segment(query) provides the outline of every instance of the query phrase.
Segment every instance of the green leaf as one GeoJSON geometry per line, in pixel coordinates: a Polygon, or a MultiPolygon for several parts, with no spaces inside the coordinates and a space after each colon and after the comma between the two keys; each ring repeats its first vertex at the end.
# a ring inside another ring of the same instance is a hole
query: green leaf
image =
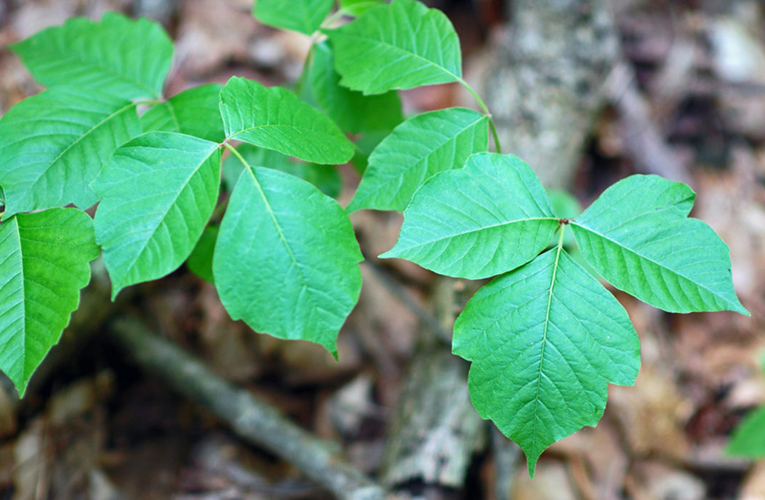
{"type": "MultiPolygon", "coordinates": [[[[293,160],[287,156],[275,151],[259,148],[245,143],[236,148],[248,164],[254,167],[270,168],[284,172],[309,182],[318,188],[326,195],[336,199],[342,188],[342,180],[336,168],[326,165],[316,165],[293,160]]],[[[232,192],[244,167],[241,161],[234,156],[229,156],[224,163],[224,169],[223,176],[228,190],[232,192]]]]}
{"type": "Polygon", "coordinates": [[[98,243],[102,246],[104,261],[112,281],[114,298],[122,288],[138,283],[160,278],[175,270],[186,260],[198,241],[215,207],[219,191],[221,151],[217,144],[189,136],[165,132],[153,132],[141,136],[118,149],[92,187],[103,197],[95,216],[95,230],[98,243]]]}
{"type": "Polygon", "coordinates": [[[342,77],[341,84],[368,94],[378,94],[397,89],[408,89],[420,86],[461,81],[461,54],[459,40],[451,23],[443,13],[435,9],[430,9],[421,3],[413,0],[394,0],[392,4],[367,11],[353,22],[336,29],[326,31],[335,49],[336,67],[342,77]]]}
{"type": "Polygon", "coordinates": [[[439,274],[470,279],[481,279],[506,272],[528,262],[545,249],[557,227],[558,223],[546,194],[536,175],[525,162],[514,156],[483,153],[471,156],[463,169],[444,172],[433,177],[420,188],[404,214],[404,223],[396,246],[380,257],[385,258],[405,258],[439,274]]]}
{"type": "Polygon", "coordinates": [[[292,93],[279,87],[267,88],[257,82],[233,77],[220,92],[220,107],[227,139],[241,140],[263,148],[270,149],[311,162],[323,164],[343,164],[352,158],[354,150],[353,145],[343,134],[334,122],[318,110],[301,101],[292,93]]]}
{"type": "Polygon", "coordinates": [[[627,313],[610,293],[567,255],[562,248],[556,247],[522,267],[496,279],[476,293],[457,320],[454,328],[453,353],[473,362],[469,374],[469,389],[474,406],[482,417],[493,420],[497,427],[524,450],[532,477],[537,460],[546,447],[586,426],[595,426],[602,415],[606,404],[608,382],[620,385],[633,385],[640,366],[640,344],[627,313]]]}
{"type": "Polygon", "coordinates": [[[219,93],[223,86],[216,84],[209,84],[187,90],[148,110],[141,118],[141,122],[144,132],[163,131],[180,133],[219,143],[226,139],[219,107],[219,93]]]}
{"type": "Polygon", "coordinates": [[[0,121],[0,183],[4,188],[7,207],[6,217],[16,213],[58,207],[72,203],[84,209],[96,204],[97,198],[89,185],[118,146],[140,133],[140,126],[134,105],[129,101],[107,95],[96,91],[67,87],[54,87],[15,105],[0,121]]]}
{"type": "Polygon", "coordinates": [[[327,42],[322,42],[314,46],[313,58],[310,68],[308,78],[311,86],[304,86],[311,91],[318,107],[339,125],[341,129],[351,133],[385,131],[390,131],[404,120],[399,95],[395,91],[373,96],[366,96],[359,92],[350,90],[340,85],[340,77],[334,69],[334,57],[332,49],[327,42]]]}
{"type": "Polygon", "coordinates": [[[309,36],[318,30],[332,8],[334,0],[256,0],[253,10],[253,15],[262,23],[271,26],[301,32],[309,36]]]}
{"type": "Polygon", "coordinates": [[[32,375],[52,346],[58,343],[62,332],[69,322],[71,313],[78,307],[80,291],[90,280],[90,262],[98,256],[99,250],[95,242],[92,221],[88,215],[74,208],[63,209],[59,208],[31,214],[19,214],[0,224],[0,260],[3,264],[0,270],[0,368],[14,383],[22,397],[32,375]]]}
{"type": "Polygon", "coordinates": [[[341,9],[350,15],[357,17],[372,8],[385,5],[384,0],[340,0],[339,3],[341,9]]]}
{"type": "Polygon", "coordinates": [[[610,188],[571,224],[578,244],[584,256],[601,275],[616,287],[656,307],[672,312],[681,312],[731,310],[749,315],[736,297],[731,278],[731,265],[728,247],[707,224],[697,219],[686,218],[694,199],[693,192],[685,185],[654,176],[633,176],[619,182],[610,188]]]}
{"type": "Polygon", "coordinates": [[[205,228],[203,233],[187,260],[187,266],[193,273],[209,283],[214,284],[214,279],[212,271],[212,265],[215,245],[220,227],[211,225],[205,228]]]}
{"type": "Polygon", "coordinates": [[[336,354],[336,338],[341,327],[358,300],[361,286],[361,276],[358,264],[362,258],[349,218],[340,206],[309,183],[273,169],[248,168],[239,179],[222,222],[213,260],[213,273],[221,300],[233,319],[242,319],[256,331],[284,339],[308,340],[319,344],[336,354]]]}
{"type": "Polygon", "coordinates": [[[97,90],[126,99],[153,97],[161,98],[163,85],[171,66],[173,50],[172,42],[159,24],[145,19],[132,21],[117,13],[107,12],[99,23],[82,18],[69,19],[63,26],[46,29],[24,41],[10,47],[21,59],[37,81],[48,87],[62,84],[97,90]]]}
{"type": "Polygon", "coordinates": [[[765,408],[762,407],[750,412],[736,428],[733,433],[726,449],[726,454],[735,456],[739,456],[756,459],[761,458],[765,455],[765,408]]]}
{"type": "Polygon", "coordinates": [[[436,173],[462,167],[469,156],[475,153],[487,151],[488,145],[488,117],[472,110],[460,108],[451,108],[443,110],[426,113],[410,119],[399,126],[377,146],[370,157],[364,176],[355,196],[348,208],[349,212],[364,208],[403,211],[411,201],[414,194],[421,185],[436,173]]]}

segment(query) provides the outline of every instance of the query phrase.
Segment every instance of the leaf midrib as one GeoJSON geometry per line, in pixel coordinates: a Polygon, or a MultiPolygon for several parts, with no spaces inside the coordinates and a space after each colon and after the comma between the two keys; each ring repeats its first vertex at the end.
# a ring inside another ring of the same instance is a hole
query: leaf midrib
{"type": "MultiPolygon", "coordinates": [[[[246,163],[246,169],[252,179],[276,230],[279,237],[295,267],[300,277],[304,289],[310,291],[310,288],[306,279],[299,261],[295,255],[285,235],[261,184],[255,173],[255,168],[246,163]]],[[[314,300],[312,292],[307,295],[314,309],[320,309],[314,300]]]]}
{"type": "MultiPolygon", "coordinates": [[[[389,42],[383,40],[379,40],[369,37],[365,37],[358,35],[341,33],[340,36],[344,36],[348,38],[353,38],[365,41],[370,41],[374,42],[378,45],[389,47],[394,49],[397,51],[425,62],[428,65],[436,68],[454,79],[454,81],[458,81],[462,80],[461,76],[455,74],[448,70],[443,66],[441,66],[415,53],[392,44],[389,42]]],[[[343,79],[345,79],[344,75],[343,79]]]]}
{"type": "Polygon", "coordinates": [[[305,127],[301,127],[293,125],[275,124],[265,124],[246,128],[229,136],[226,140],[231,140],[244,133],[265,128],[285,128],[292,129],[303,132],[312,132],[335,139],[338,139],[338,137],[329,133],[319,130],[309,128],[305,127]]]}
{"type": "Polygon", "coordinates": [[[706,286],[695,281],[679,271],[676,271],[644,255],[620,242],[609,237],[597,231],[582,225],[574,221],[571,221],[571,225],[575,226],[594,235],[602,238],[612,243],[634,255],[651,263],[662,269],[664,269],[682,278],[696,286],[704,290],[728,304],[738,308],[738,305],[733,303],[728,299],[711,290],[706,286]]]}
{"type": "Polygon", "coordinates": [[[28,191],[32,190],[43,177],[57,163],[70,151],[102,126],[117,116],[136,106],[135,102],[127,105],[111,114],[93,126],[84,133],[57,155],[53,160],[49,162],[47,166],[34,180],[29,187],[28,191]]]}
{"type": "Polygon", "coordinates": [[[401,249],[401,252],[419,248],[424,246],[438,243],[447,240],[471,234],[478,232],[520,223],[540,221],[539,222],[547,221],[556,222],[559,220],[554,217],[538,217],[534,218],[530,218],[507,221],[501,223],[489,225],[485,225],[475,229],[451,235],[410,246],[401,249]]]}
{"type": "MultiPolygon", "coordinates": [[[[534,428],[531,449],[535,448],[538,426],[536,425],[538,418],[538,409],[540,398],[540,391],[546,346],[550,320],[550,315],[554,290],[561,253],[563,249],[562,244],[562,238],[557,248],[555,261],[553,265],[553,272],[550,287],[548,293],[548,301],[546,309],[544,324],[543,337],[541,343],[541,348],[538,375],[537,376],[537,385],[535,393],[534,412],[534,428]]],[[[561,231],[563,231],[565,226],[561,226],[561,231]]]]}
{"type": "MultiPolygon", "coordinates": [[[[468,129],[475,128],[483,121],[488,121],[488,116],[479,114],[479,116],[473,121],[452,134],[444,137],[444,140],[431,149],[425,154],[423,156],[417,157],[415,161],[402,169],[401,172],[407,173],[411,171],[416,167],[427,161],[439,150],[446,147],[450,143],[454,142],[464,134],[468,129]]],[[[373,161],[375,156],[374,151],[369,160],[370,167],[376,165],[373,161]]],[[[391,179],[395,179],[397,175],[395,176],[391,176],[391,179]]],[[[384,153],[378,153],[378,155],[382,155],[384,153]]],[[[385,154],[389,154],[387,151],[385,154]]]]}
{"type": "Polygon", "coordinates": [[[20,227],[18,217],[13,217],[15,233],[18,244],[19,252],[19,265],[21,281],[21,292],[23,299],[23,318],[22,322],[23,328],[22,357],[22,380],[27,380],[26,366],[27,346],[28,335],[27,334],[27,314],[26,285],[23,260],[23,249],[21,244],[20,227]]]}
{"type": "MultiPolygon", "coordinates": [[[[123,276],[127,277],[133,269],[148,247],[148,243],[153,240],[156,233],[164,223],[171,208],[176,206],[178,199],[194,177],[198,174],[200,170],[210,159],[219,146],[216,144],[202,161],[193,168],[181,187],[175,194],[172,201],[169,205],[168,209],[162,216],[160,223],[155,226],[150,235],[146,240],[137,256],[132,261],[126,270],[123,276]]],[[[116,292],[112,292],[116,295],[116,292]]]]}

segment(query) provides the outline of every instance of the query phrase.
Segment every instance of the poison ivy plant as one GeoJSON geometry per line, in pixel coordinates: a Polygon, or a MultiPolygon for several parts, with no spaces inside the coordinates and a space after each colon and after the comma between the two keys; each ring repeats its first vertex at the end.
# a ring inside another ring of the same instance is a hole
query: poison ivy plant
{"type": "Polygon", "coordinates": [[[337,334],[358,299],[361,287],[361,276],[358,264],[362,259],[350,221],[340,205],[307,182],[279,171],[251,166],[242,158],[246,167],[236,184],[217,239],[213,263],[213,276],[222,302],[234,319],[242,319],[257,331],[267,332],[280,338],[310,340],[321,344],[334,354],[337,334]]]}
{"type": "Polygon", "coordinates": [[[673,312],[711,311],[730,310],[745,313],[733,289],[728,248],[703,221],[686,218],[692,206],[695,195],[689,187],[657,177],[634,176],[611,187],[579,217],[572,222],[572,229],[583,254],[596,270],[615,286],[658,308],[673,312]]]}
{"type": "Polygon", "coordinates": [[[454,331],[453,352],[473,362],[469,373],[469,388],[474,405],[482,418],[491,418],[500,430],[517,443],[526,453],[529,471],[532,476],[537,459],[546,447],[588,425],[595,426],[605,410],[608,383],[633,385],[640,366],[640,343],[626,312],[619,303],[603,286],[572,259],[560,244],[519,268],[497,278],[476,293],[456,322],[454,331]]]}
{"type": "Polygon", "coordinates": [[[654,176],[632,176],[614,185],[582,214],[573,219],[559,219],[534,172],[517,157],[485,153],[471,156],[463,169],[443,172],[432,177],[416,193],[407,210],[399,241],[384,257],[402,257],[445,275],[474,279],[503,274],[484,287],[470,300],[454,326],[453,352],[472,362],[469,379],[472,402],[481,416],[489,418],[525,451],[532,476],[537,459],[547,446],[600,419],[606,405],[607,383],[633,385],[640,364],[639,342],[624,308],[564,250],[564,235],[570,225],[589,263],[615,285],[639,297],[658,301],[673,293],[675,299],[658,304],[666,309],[684,308],[682,312],[726,309],[748,314],[733,293],[728,248],[703,221],[687,218],[695,196],[689,187],[654,176]],[[555,232],[559,234],[557,246],[541,254],[555,232]],[[647,282],[658,288],[655,294],[640,294],[647,282]],[[692,257],[689,246],[704,253],[692,257]],[[618,251],[606,252],[610,245],[618,245],[618,251]]]}
{"type": "Polygon", "coordinates": [[[595,425],[605,409],[608,384],[632,385],[639,369],[639,341],[625,310],[594,276],[657,307],[674,312],[729,310],[747,314],[733,291],[728,248],[704,222],[688,217],[696,195],[686,186],[653,176],[633,176],[614,185],[583,213],[573,198],[558,193],[551,200],[533,171],[519,158],[503,154],[487,106],[463,79],[458,35],[445,15],[414,0],[342,0],[333,14],[333,0],[257,0],[253,13],[263,23],[311,35],[311,49],[295,93],[235,76],[225,85],[195,87],[167,99],[162,94],[174,50],[168,37],[156,23],[107,13],[99,23],[79,18],[46,30],[12,47],[45,91],[16,105],[0,121],[0,185],[5,209],[0,228],[0,365],[23,393],[34,370],[61,334],[89,277],[88,263],[101,251],[116,294],[124,287],[163,277],[183,265],[215,285],[225,309],[260,333],[318,343],[336,355],[336,336],[360,296],[362,256],[347,212],[366,208],[404,211],[404,223],[396,246],[382,257],[402,257],[441,274],[471,279],[495,278],[473,297],[455,323],[453,352],[472,362],[468,383],[475,408],[526,451],[530,474],[545,447],[587,425],[595,425]],[[404,119],[396,90],[452,82],[465,86],[482,112],[461,108],[434,111],[404,119]],[[336,166],[352,159],[364,176],[347,211],[334,200],[342,187],[336,166]],[[93,222],[82,210],[98,203],[93,222]],[[490,131],[498,153],[488,153],[490,131]],[[356,19],[330,30],[339,20],[356,19]]]}
{"type": "Polygon", "coordinates": [[[405,212],[406,217],[396,247],[381,256],[404,258],[441,274],[472,279],[480,279],[507,272],[530,260],[546,248],[558,225],[558,220],[540,182],[531,169],[518,158],[485,153],[471,156],[464,168],[435,176],[422,186],[405,212]]]}

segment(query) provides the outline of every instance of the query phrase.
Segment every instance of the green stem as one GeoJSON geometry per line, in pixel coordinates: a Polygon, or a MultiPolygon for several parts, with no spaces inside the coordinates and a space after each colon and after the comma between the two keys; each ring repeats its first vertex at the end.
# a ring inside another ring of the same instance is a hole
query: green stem
{"type": "Polygon", "coordinates": [[[227,150],[237,158],[238,158],[240,162],[244,165],[246,169],[251,170],[251,167],[245,159],[238,150],[226,142],[223,145],[227,150]]]}
{"type": "Polygon", "coordinates": [[[560,253],[560,251],[563,247],[563,241],[565,230],[567,223],[565,223],[561,222],[559,226],[560,228],[560,232],[558,244],[558,253],[560,253]]]}
{"type": "Polygon", "coordinates": [[[329,17],[322,23],[322,28],[330,28],[334,22],[342,18],[346,13],[341,9],[339,9],[329,17]]]}
{"type": "Polygon", "coordinates": [[[501,154],[501,145],[499,139],[498,134],[492,115],[484,102],[476,91],[462,78],[458,78],[457,81],[472,95],[479,105],[484,113],[489,119],[489,124],[496,146],[497,152],[501,154]]]}
{"type": "Polygon", "coordinates": [[[161,104],[166,101],[159,99],[147,99],[145,100],[141,100],[134,102],[135,107],[136,106],[142,105],[155,106],[161,104]]]}
{"type": "MultiPolygon", "coordinates": [[[[310,47],[303,66],[302,71],[296,86],[296,94],[300,95],[303,86],[308,73],[309,68],[312,61],[315,50],[316,43],[320,40],[322,33],[321,31],[317,31],[310,36],[310,47]]],[[[341,10],[339,10],[327,18],[322,24],[321,28],[329,28],[334,22],[343,17],[345,13],[341,10]]]]}

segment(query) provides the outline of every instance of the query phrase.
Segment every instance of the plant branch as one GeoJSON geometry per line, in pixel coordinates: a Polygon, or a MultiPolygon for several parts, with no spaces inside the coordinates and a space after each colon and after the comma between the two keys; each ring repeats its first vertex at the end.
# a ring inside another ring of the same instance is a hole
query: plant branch
{"type": "Polygon", "coordinates": [[[458,82],[474,97],[484,113],[489,119],[489,125],[494,139],[497,152],[501,154],[501,145],[499,139],[497,130],[491,113],[479,94],[462,78],[458,78],[458,82]]]}
{"type": "Polygon", "coordinates": [[[142,367],[158,375],[177,391],[209,409],[213,413],[231,426],[235,433],[250,443],[263,447],[293,465],[308,477],[343,500],[382,500],[385,496],[383,489],[374,483],[359,470],[343,461],[332,449],[331,441],[323,441],[291,422],[276,409],[260,400],[248,391],[237,387],[219,377],[201,362],[171,343],[149,332],[145,325],[134,319],[120,318],[110,325],[109,332],[142,367]]]}

